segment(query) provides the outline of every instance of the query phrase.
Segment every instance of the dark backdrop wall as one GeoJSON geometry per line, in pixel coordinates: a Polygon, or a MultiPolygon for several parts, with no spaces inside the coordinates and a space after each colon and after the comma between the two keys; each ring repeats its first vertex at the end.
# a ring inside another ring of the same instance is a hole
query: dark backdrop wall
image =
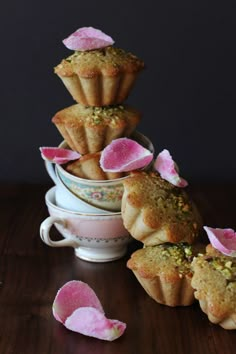
{"type": "Polygon", "coordinates": [[[76,1],[72,0],[60,1],[49,1],[15,0],[2,3],[0,24],[1,32],[1,127],[0,131],[1,147],[0,153],[1,163],[0,180],[14,182],[50,182],[38,150],[40,146],[57,146],[62,139],[59,133],[51,122],[51,118],[57,111],[74,103],[60,80],[53,72],[53,67],[71,52],[63,46],[62,40],[78,28],[85,26],[92,26],[100,29],[114,38],[116,46],[132,52],[144,60],[147,67],[139,78],[127,102],[140,110],[143,114],[139,129],[152,140],[157,153],[164,148],[168,148],[180,167],[182,176],[191,181],[214,181],[221,180],[230,181],[236,178],[235,147],[235,111],[236,105],[235,62],[235,2],[181,1],[172,0],[158,1],[109,1],[104,0],[76,1]]]}

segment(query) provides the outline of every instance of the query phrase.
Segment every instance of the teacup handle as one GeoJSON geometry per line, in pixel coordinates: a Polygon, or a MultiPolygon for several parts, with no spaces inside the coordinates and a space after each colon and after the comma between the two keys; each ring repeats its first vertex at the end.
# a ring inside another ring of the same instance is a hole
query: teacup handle
{"type": "Polygon", "coordinates": [[[48,173],[51,178],[55,184],[56,186],[58,181],[55,171],[55,165],[51,162],[47,160],[45,160],[45,166],[48,173]]]}
{"type": "Polygon", "coordinates": [[[63,219],[58,217],[50,216],[49,216],[41,223],[40,228],[40,236],[43,242],[49,246],[54,247],[71,247],[76,248],[78,247],[78,243],[71,239],[65,239],[57,241],[53,241],[50,237],[50,230],[54,223],[57,223],[65,227],[66,227],[66,220],[63,219]]]}

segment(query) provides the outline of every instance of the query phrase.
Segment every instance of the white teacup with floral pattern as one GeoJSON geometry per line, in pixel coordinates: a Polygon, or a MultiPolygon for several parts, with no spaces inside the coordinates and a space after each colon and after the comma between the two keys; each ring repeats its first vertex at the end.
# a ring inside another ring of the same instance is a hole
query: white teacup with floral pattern
{"type": "Polygon", "coordinates": [[[45,161],[46,168],[49,174],[52,175],[54,181],[56,185],[55,196],[55,201],[57,206],[67,210],[79,212],[83,213],[98,214],[106,214],[110,213],[109,211],[99,208],[96,207],[86,202],[72,193],[64,184],[60,179],[60,178],[57,174],[57,172],[55,176],[55,171],[51,163],[47,161],[45,161]]]}
{"type": "Polygon", "coordinates": [[[83,179],[70,174],[60,166],[56,164],[56,169],[59,176],[62,181],[69,190],[78,197],[90,204],[97,207],[105,210],[114,211],[120,211],[121,207],[121,201],[123,193],[123,187],[122,180],[127,177],[111,180],[93,180],[83,179]]]}
{"type": "MultiPolygon", "coordinates": [[[[121,201],[123,194],[123,180],[129,177],[127,176],[118,179],[108,180],[92,180],[80,178],[68,173],[61,165],[55,164],[56,173],[60,178],[65,185],[72,193],[88,203],[96,207],[101,208],[105,210],[112,211],[121,211],[121,201]]],[[[154,148],[152,143],[147,137],[137,131],[132,134],[131,138],[150,151],[154,154],[154,148]]],[[[60,145],[61,149],[66,147],[66,143],[64,142],[60,145]]]]}
{"type": "Polygon", "coordinates": [[[56,187],[52,187],[45,195],[45,201],[48,208],[49,216],[41,223],[40,230],[40,237],[44,243],[52,247],[73,247],[75,251],[75,255],[80,258],[92,262],[106,262],[118,259],[124,256],[126,252],[128,243],[132,240],[128,232],[124,227],[122,218],[120,212],[116,213],[102,214],[92,214],[75,212],[60,208],[56,205],[55,198],[56,187]],[[56,241],[52,240],[50,235],[52,226],[55,226],[59,233],[63,236],[62,240],[56,241]]]}

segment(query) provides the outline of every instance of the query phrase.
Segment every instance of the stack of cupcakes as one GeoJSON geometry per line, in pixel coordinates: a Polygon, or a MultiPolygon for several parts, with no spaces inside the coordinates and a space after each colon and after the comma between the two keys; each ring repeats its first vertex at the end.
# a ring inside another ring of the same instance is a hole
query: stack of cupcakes
{"type": "Polygon", "coordinates": [[[55,72],[60,78],[69,92],[77,103],[56,113],[52,120],[70,149],[82,154],[81,158],[68,164],[65,168],[69,173],[81,178],[86,178],[96,180],[103,180],[123,177],[126,173],[105,173],[101,168],[99,163],[101,151],[116,138],[129,137],[135,130],[140,120],[140,113],[135,109],[123,103],[129,94],[139,73],[144,67],[144,62],[132,54],[114,47],[112,38],[91,27],[86,27],[78,30],[63,41],[67,48],[74,50],[74,54],[65,59],[55,67],[55,72]]]}
{"type": "Polygon", "coordinates": [[[124,193],[122,203],[122,216],[124,224],[132,236],[143,243],[144,247],[134,252],[126,265],[132,270],[138,280],[150,296],[159,303],[171,306],[184,306],[191,305],[194,300],[194,291],[191,285],[192,274],[191,266],[192,258],[204,249],[197,242],[201,227],[201,218],[196,207],[185,191],[162,178],[157,172],[145,173],[147,172],[135,172],[124,183],[124,193]]]}
{"type": "Polygon", "coordinates": [[[128,261],[127,265],[133,272],[148,294],[159,303],[171,306],[187,306],[192,304],[194,300],[194,291],[191,285],[192,273],[191,264],[193,257],[203,250],[203,246],[199,244],[198,239],[202,225],[201,217],[194,203],[184,189],[187,185],[187,181],[180,177],[177,167],[168,150],[163,150],[157,157],[154,163],[154,172],[133,172],[128,180],[124,182],[124,193],[122,203],[122,216],[124,224],[132,236],[143,243],[144,247],[134,252],[128,261]]]}
{"type": "MultiPolygon", "coordinates": [[[[139,73],[144,67],[144,63],[134,55],[114,47],[112,38],[98,30],[91,27],[85,27],[78,30],[63,41],[67,48],[75,52],[55,67],[55,71],[66,87],[76,103],[59,111],[53,116],[52,121],[64,139],[58,147],[40,147],[42,157],[46,162],[46,169],[56,185],[50,200],[46,196],[46,201],[50,215],[60,213],[66,221],[67,228],[59,228],[57,220],[54,224],[65,238],[73,241],[68,244],[75,248],[75,254],[82,259],[95,262],[108,261],[120,258],[124,255],[131,238],[124,226],[121,214],[121,201],[123,193],[123,180],[129,177],[130,170],[113,170],[107,169],[102,166],[105,150],[111,148],[105,156],[110,160],[119,161],[119,157],[115,159],[115,155],[113,143],[121,143],[123,148],[118,147],[118,156],[122,150],[123,159],[131,152],[130,144],[142,153],[141,164],[132,164],[132,169],[148,168],[153,158],[153,147],[151,141],[135,129],[142,117],[138,111],[124,103],[130,92],[139,73]]],[[[50,246],[60,247],[61,243],[56,243],[51,240],[49,234],[52,218],[49,225],[46,219],[40,229],[40,234],[43,241],[50,246]]]]}

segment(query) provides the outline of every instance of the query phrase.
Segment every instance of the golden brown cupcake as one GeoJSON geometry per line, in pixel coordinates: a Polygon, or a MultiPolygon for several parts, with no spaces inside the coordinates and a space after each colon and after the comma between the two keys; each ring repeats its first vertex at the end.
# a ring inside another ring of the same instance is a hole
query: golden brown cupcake
{"type": "Polygon", "coordinates": [[[55,67],[55,72],[60,78],[76,102],[89,106],[103,106],[119,104],[125,100],[129,94],[133,86],[139,72],[143,69],[144,65],[143,61],[139,59],[134,55],[123,50],[112,46],[99,49],[86,51],[77,51],[55,67]]]}
{"type": "Polygon", "coordinates": [[[132,270],[137,279],[143,287],[150,297],[152,297],[156,302],[170,306],[186,306],[191,305],[194,301],[194,291],[191,285],[192,274],[191,263],[194,255],[197,255],[200,250],[202,250],[202,246],[198,245],[176,244],[165,244],[145,247],[134,252],[131,256],[127,263],[127,267],[132,270]]]}
{"type": "Polygon", "coordinates": [[[79,159],[71,162],[67,164],[64,168],[66,169],[66,171],[78,177],[86,179],[97,180],[107,180],[119,178],[123,177],[127,175],[126,173],[119,172],[115,173],[111,172],[105,172],[101,169],[100,164],[100,160],[101,152],[91,154],[87,154],[83,156],[79,159]]]}
{"type": "Polygon", "coordinates": [[[176,187],[163,179],[155,172],[148,173],[142,172],[133,172],[130,177],[124,180],[124,192],[122,200],[122,216],[124,225],[133,237],[147,245],[155,245],[167,242],[175,243],[182,242],[193,243],[197,238],[202,226],[201,218],[196,207],[187,194],[183,189],[176,187]]]}
{"type": "Polygon", "coordinates": [[[114,139],[122,137],[128,137],[135,129],[140,120],[140,113],[136,110],[126,105],[122,105],[105,107],[86,107],[80,104],[75,104],[56,113],[52,120],[65,140],[72,150],[77,151],[82,154],[92,153],[100,151],[114,139]]]}
{"type": "Polygon", "coordinates": [[[215,249],[209,244],[206,249],[206,255],[200,255],[193,260],[192,268],[194,273],[192,280],[192,286],[195,290],[194,295],[199,302],[201,308],[211,322],[219,325],[225,329],[236,329],[236,258],[224,255],[215,249]]]}

